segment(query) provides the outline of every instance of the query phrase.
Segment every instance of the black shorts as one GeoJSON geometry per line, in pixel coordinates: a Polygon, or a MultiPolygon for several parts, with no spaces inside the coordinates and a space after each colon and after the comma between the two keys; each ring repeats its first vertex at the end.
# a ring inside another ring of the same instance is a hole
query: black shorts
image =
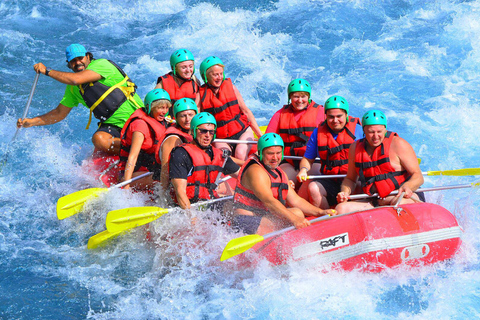
{"type": "Polygon", "coordinates": [[[342,179],[334,179],[325,178],[316,180],[315,181],[320,183],[323,186],[327,193],[327,199],[328,203],[330,206],[334,206],[338,204],[337,201],[337,195],[340,191],[341,183],[342,183],[342,179]]]}
{"type": "Polygon", "coordinates": [[[260,225],[262,217],[258,216],[240,215],[235,215],[232,220],[232,228],[237,232],[243,231],[246,234],[254,234],[257,232],[258,228],[260,225]]]}
{"type": "MultiPolygon", "coordinates": [[[[245,132],[249,127],[249,125],[242,130],[234,135],[226,139],[236,140],[239,140],[240,138],[245,132]]],[[[229,145],[232,151],[232,154],[235,155],[235,152],[237,144],[235,143],[234,143],[229,144],[229,145]]]]}
{"type": "Polygon", "coordinates": [[[105,132],[110,134],[115,138],[120,138],[121,136],[121,132],[122,128],[120,127],[109,124],[101,123],[99,127],[96,132],[105,132]]]}

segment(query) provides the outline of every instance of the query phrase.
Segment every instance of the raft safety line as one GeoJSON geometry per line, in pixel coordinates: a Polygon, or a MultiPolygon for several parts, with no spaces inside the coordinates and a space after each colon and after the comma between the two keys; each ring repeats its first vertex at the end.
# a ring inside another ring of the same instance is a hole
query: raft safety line
{"type": "MultiPolygon", "coordinates": [[[[414,246],[448,239],[461,238],[463,232],[460,226],[440,229],[415,234],[371,240],[363,241],[359,243],[332,251],[324,253],[318,254],[322,251],[319,243],[321,240],[298,246],[293,248],[293,258],[296,260],[302,260],[308,257],[314,258],[316,264],[323,264],[327,265],[368,253],[385,250],[401,248],[409,246],[414,246]]],[[[328,238],[334,238],[334,235],[328,238]]]]}

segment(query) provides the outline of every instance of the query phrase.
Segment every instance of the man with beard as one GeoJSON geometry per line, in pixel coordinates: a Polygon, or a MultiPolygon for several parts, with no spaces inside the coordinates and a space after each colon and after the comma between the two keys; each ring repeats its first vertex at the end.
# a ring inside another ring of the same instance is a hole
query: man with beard
{"type": "Polygon", "coordinates": [[[304,215],[314,216],[331,215],[336,215],[335,210],[324,210],[312,205],[297,195],[290,183],[286,174],[279,166],[283,158],[284,142],[277,133],[266,133],[258,141],[258,155],[254,154],[248,158],[240,171],[234,196],[234,215],[232,223],[234,228],[248,234],[257,234],[262,235],[287,226],[291,224],[299,229],[311,225],[304,215]]]}
{"type": "Polygon", "coordinates": [[[66,48],[67,67],[71,69],[73,73],[54,70],[48,68],[42,63],[34,64],[34,70],[67,85],[63,99],[56,108],[43,115],[32,118],[18,119],[17,127],[27,127],[49,125],[65,119],[75,105],[82,104],[90,109],[90,116],[87,128],[88,130],[91,120],[92,114],[100,120],[99,127],[92,137],[92,141],[97,151],[101,151],[117,155],[120,151],[120,133],[123,126],[132,113],[137,109],[143,107],[143,102],[135,92],[137,88],[120,67],[111,61],[104,59],[94,59],[92,54],[79,44],[72,44],[66,48]]]}
{"type": "Polygon", "coordinates": [[[193,141],[179,146],[172,150],[169,165],[169,174],[175,194],[174,201],[183,209],[191,208],[191,204],[200,200],[206,200],[218,198],[222,191],[217,189],[217,182],[222,174],[236,176],[240,168],[232,159],[221,150],[211,145],[215,137],[217,124],[214,116],[206,112],[202,112],[194,116],[190,125],[193,137],[193,141]]]}

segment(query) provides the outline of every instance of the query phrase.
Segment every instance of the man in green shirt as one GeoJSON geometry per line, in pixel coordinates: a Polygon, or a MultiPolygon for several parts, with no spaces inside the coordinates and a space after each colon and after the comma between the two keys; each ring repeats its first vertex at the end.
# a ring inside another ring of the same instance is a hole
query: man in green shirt
{"type": "Polygon", "coordinates": [[[92,54],[79,44],[72,44],[66,48],[67,65],[73,72],[63,72],[51,69],[40,63],[34,64],[34,70],[67,85],[64,96],[58,106],[47,113],[33,118],[19,119],[16,127],[27,127],[49,125],[63,120],[75,106],[82,104],[90,109],[90,117],[87,127],[90,125],[92,114],[101,121],[99,127],[92,137],[92,141],[97,151],[102,151],[111,154],[120,154],[120,133],[124,124],[135,110],[143,106],[143,102],[135,91],[136,87],[122,70],[111,61],[104,59],[94,59],[92,54]]]}

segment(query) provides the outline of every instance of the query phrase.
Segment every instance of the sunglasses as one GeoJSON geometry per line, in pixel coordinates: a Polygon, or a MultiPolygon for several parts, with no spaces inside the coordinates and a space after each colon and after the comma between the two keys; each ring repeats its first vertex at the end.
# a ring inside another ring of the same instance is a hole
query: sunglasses
{"type": "Polygon", "coordinates": [[[203,134],[207,134],[208,133],[213,136],[214,135],[216,134],[216,130],[211,130],[198,128],[196,129],[200,132],[199,133],[203,134]]]}

